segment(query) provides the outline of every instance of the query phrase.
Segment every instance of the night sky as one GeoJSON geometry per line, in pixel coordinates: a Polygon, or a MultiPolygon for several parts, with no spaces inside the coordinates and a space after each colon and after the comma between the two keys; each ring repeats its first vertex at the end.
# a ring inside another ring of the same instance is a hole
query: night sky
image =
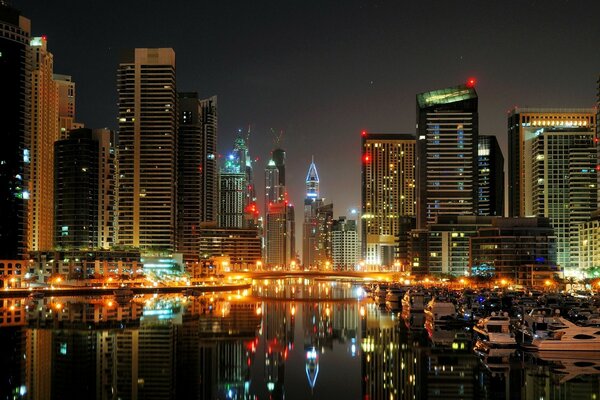
{"type": "Polygon", "coordinates": [[[506,111],[514,106],[589,107],[595,105],[597,82],[600,72],[600,0],[483,1],[289,0],[265,1],[147,1],[119,0],[89,1],[75,0],[35,1],[13,0],[13,4],[32,20],[33,35],[47,35],[51,52],[55,55],[55,72],[72,75],[77,84],[77,120],[89,127],[117,127],[115,83],[119,49],[133,47],[173,47],[176,52],[178,91],[197,91],[202,96],[219,95],[219,152],[229,152],[237,129],[251,127],[251,156],[260,158],[256,168],[256,185],[264,186],[264,164],[273,146],[274,132],[283,131],[283,147],[288,151],[287,185],[297,211],[296,221],[301,221],[304,179],[313,154],[321,177],[321,195],[334,203],[335,215],[346,215],[348,208],[360,206],[360,131],[415,133],[415,95],[419,92],[460,84],[470,77],[476,77],[480,114],[480,133],[498,135],[506,160],[506,111]]]}

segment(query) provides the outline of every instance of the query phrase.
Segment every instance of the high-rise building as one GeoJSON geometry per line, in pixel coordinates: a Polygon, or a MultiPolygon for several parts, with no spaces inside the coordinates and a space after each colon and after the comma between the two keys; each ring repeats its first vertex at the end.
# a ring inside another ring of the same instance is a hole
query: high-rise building
{"type": "Polygon", "coordinates": [[[480,135],[478,142],[478,215],[485,216],[504,216],[504,158],[497,140],[496,136],[490,135],[480,135]]]}
{"type": "Polygon", "coordinates": [[[358,235],[356,221],[345,219],[347,218],[342,216],[338,219],[333,221],[331,234],[332,240],[332,264],[334,269],[347,270],[353,270],[359,261],[358,235]]]}
{"type": "Polygon", "coordinates": [[[566,275],[574,274],[578,265],[579,250],[578,225],[589,220],[591,213],[597,209],[597,153],[595,139],[596,111],[592,109],[558,109],[516,108],[508,115],[510,156],[509,160],[509,181],[512,185],[509,208],[512,216],[539,217],[549,218],[557,239],[557,263],[564,268],[566,275]]]}
{"type": "Polygon", "coordinates": [[[417,228],[424,229],[428,223],[434,222],[436,216],[442,214],[465,215],[476,215],[478,196],[477,190],[478,178],[477,160],[478,130],[478,98],[474,86],[474,81],[470,80],[468,84],[417,94],[417,133],[416,148],[417,158],[416,162],[417,178],[417,228]]]}
{"type": "Polygon", "coordinates": [[[285,203],[269,203],[265,223],[266,221],[266,263],[268,267],[277,266],[281,267],[286,265],[288,260],[287,253],[286,239],[287,217],[286,207],[285,203]]]}
{"type": "Polygon", "coordinates": [[[233,152],[234,158],[238,160],[239,170],[245,174],[244,187],[244,195],[243,210],[244,216],[243,227],[250,228],[257,228],[261,225],[259,219],[260,215],[257,203],[256,192],[254,181],[254,176],[252,164],[252,160],[249,154],[249,138],[250,132],[248,132],[246,138],[241,136],[241,129],[237,138],[235,139],[233,152]]]}
{"type": "Polygon", "coordinates": [[[75,82],[73,82],[72,77],[68,75],[54,74],[53,78],[57,85],[58,89],[58,96],[59,138],[62,139],[67,139],[69,130],[83,128],[83,124],[75,122],[75,110],[76,88],[75,82]]]}
{"type": "Polygon", "coordinates": [[[53,55],[47,50],[47,41],[45,37],[33,37],[30,42],[30,61],[32,68],[31,81],[32,85],[31,114],[31,144],[30,195],[28,217],[29,221],[28,244],[29,251],[48,250],[53,247],[53,217],[54,209],[53,205],[54,197],[53,170],[54,142],[59,139],[58,114],[58,87],[53,78],[53,55]]]}
{"type": "Polygon", "coordinates": [[[108,249],[112,246],[113,234],[114,199],[114,134],[106,129],[91,130],[87,129],[71,130],[67,138],[55,142],[54,179],[55,188],[54,193],[54,243],[55,247],[65,250],[82,249],[108,249]]]}
{"type": "Polygon", "coordinates": [[[217,220],[218,193],[217,162],[216,158],[217,134],[217,98],[213,96],[206,99],[198,99],[198,93],[178,93],[178,107],[179,121],[177,142],[178,146],[178,225],[178,251],[183,253],[185,261],[198,261],[199,234],[200,224],[204,222],[212,222],[217,220]]]}
{"type": "Polygon", "coordinates": [[[303,240],[302,257],[302,263],[305,267],[314,266],[315,264],[318,246],[317,241],[318,231],[317,210],[323,204],[323,200],[319,196],[319,178],[313,157],[305,180],[306,190],[306,196],[304,202],[303,240]]]}
{"type": "Polygon", "coordinates": [[[279,148],[275,148],[272,153],[272,158],[276,165],[279,172],[279,182],[280,186],[285,187],[286,183],[285,174],[285,166],[286,154],[285,150],[279,148]]]}
{"type": "Polygon", "coordinates": [[[278,148],[272,151],[272,156],[267,165],[265,171],[265,257],[268,266],[272,266],[285,267],[290,265],[293,260],[295,263],[295,220],[294,207],[288,202],[285,184],[285,150],[278,148]]]}
{"type": "Polygon", "coordinates": [[[331,267],[332,251],[332,238],[333,212],[333,204],[321,204],[316,210],[316,225],[317,229],[315,239],[315,256],[314,263],[319,269],[331,267]]]}
{"type": "Polygon", "coordinates": [[[0,209],[2,213],[0,220],[0,259],[21,259],[27,254],[28,208],[30,197],[29,183],[31,160],[31,123],[30,119],[31,87],[31,67],[29,54],[30,32],[30,21],[21,15],[20,12],[0,2],[0,86],[3,90],[0,99],[0,117],[2,121],[3,136],[0,148],[0,209]]]}
{"type": "Polygon", "coordinates": [[[265,169],[265,216],[267,212],[269,204],[275,203],[280,201],[280,196],[279,171],[274,161],[275,160],[270,159],[265,169]]]}
{"type": "Polygon", "coordinates": [[[270,203],[267,213],[265,229],[266,233],[266,255],[265,260],[268,267],[275,267],[284,268],[288,267],[295,258],[295,228],[294,207],[286,202],[278,202],[276,203],[270,203]]]}
{"type": "Polygon", "coordinates": [[[361,238],[362,256],[367,266],[391,266],[395,262],[398,244],[399,226],[400,217],[415,215],[415,139],[413,134],[382,134],[362,132],[362,211],[361,238]]]}
{"type": "Polygon", "coordinates": [[[119,173],[117,231],[117,243],[122,246],[138,247],[146,252],[173,251],[175,246],[176,204],[177,184],[176,163],[177,125],[176,104],[177,98],[175,72],[175,52],[169,48],[138,48],[123,52],[117,74],[119,141],[118,155],[119,173]]]}
{"type": "Polygon", "coordinates": [[[247,184],[245,166],[240,165],[240,161],[233,153],[226,158],[224,167],[221,170],[219,176],[219,226],[222,228],[243,228],[245,220],[245,207],[247,198],[246,193],[248,185],[247,184]]]}

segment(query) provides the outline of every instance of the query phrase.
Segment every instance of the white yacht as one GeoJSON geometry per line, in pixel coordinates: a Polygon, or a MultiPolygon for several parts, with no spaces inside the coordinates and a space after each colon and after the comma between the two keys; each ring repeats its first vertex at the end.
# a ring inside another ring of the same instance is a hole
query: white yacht
{"type": "Polygon", "coordinates": [[[558,318],[562,324],[555,326],[550,326],[548,333],[545,337],[534,337],[530,348],[537,351],[600,351],[600,328],[596,327],[585,327],[576,325],[562,318],[558,318]]]}
{"type": "Polygon", "coordinates": [[[473,330],[477,336],[476,349],[482,351],[489,351],[489,349],[515,349],[517,345],[514,334],[510,330],[510,319],[507,313],[500,314],[492,313],[489,317],[483,318],[473,327],[473,330]]]}
{"type": "Polygon", "coordinates": [[[427,305],[424,310],[426,320],[432,323],[437,324],[443,324],[455,320],[457,315],[455,305],[451,301],[438,298],[433,298],[427,305]]]}

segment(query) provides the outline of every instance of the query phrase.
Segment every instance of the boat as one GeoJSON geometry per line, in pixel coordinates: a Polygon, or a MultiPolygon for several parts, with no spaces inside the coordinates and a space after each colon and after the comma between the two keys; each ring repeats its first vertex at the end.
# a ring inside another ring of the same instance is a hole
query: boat
{"type": "Polygon", "coordinates": [[[450,322],[455,321],[457,316],[456,309],[455,305],[451,301],[440,298],[433,298],[427,305],[424,310],[425,315],[426,319],[432,323],[437,324],[444,324],[450,322]]]}
{"type": "Polygon", "coordinates": [[[519,343],[529,343],[536,337],[546,337],[549,327],[550,326],[560,326],[561,322],[557,318],[558,314],[553,314],[553,309],[546,307],[538,307],[532,309],[529,313],[524,315],[521,321],[515,326],[516,338],[519,343]]]}
{"type": "Polygon", "coordinates": [[[425,307],[425,297],[424,293],[420,292],[416,292],[409,290],[405,293],[402,299],[402,309],[409,313],[417,312],[419,313],[424,311],[425,307]]]}
{"type": "Polygon", "coordinates": [[[544,337],[535,337],[528,349],[536,351],[600,351],[600,329],[597,327],[585,327],[576,325],[565,319],[558,317],[562,326],[549,326],[548,334],[544,337]]]}
{"type": "Polygon", "coordinates": [[[498,314],[492,313],[489,317],[483,318],[473,327],[473,332],[475,332],[477,339],[475,346],[476,350],[487,353],[492,349],[505,349],[512,350],[516,349],[517,343],[514,335],[510,330],[510,319],[507,312],[498,314]]]}

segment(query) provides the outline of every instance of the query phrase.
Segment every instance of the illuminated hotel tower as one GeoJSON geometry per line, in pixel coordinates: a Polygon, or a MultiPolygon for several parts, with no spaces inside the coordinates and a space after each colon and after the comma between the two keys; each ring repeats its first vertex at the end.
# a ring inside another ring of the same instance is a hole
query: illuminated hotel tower
{"type": "Polygon", "coordinates": [[[169,48],[138,48],[123,53],[118,69],[117,78],[119,134],[119,150],[118,154],[119,168],[117,245],[137,247],[145,251],[173,251],[175,243],[176,178],[176,130],[177,126],[176,103],[177,99],[175,73],[175,52],[169,48]]]}
{"type": "Polygon", "coordinates": [[[417,133],[416,148],[417,158],[416,162],[417,178],[417,228],[425,229],[427,224],[435,222],[436,216],[441,214],[462,215],[475,215],[477,211],[478,195],[477,191],[478,181],[477,156],[478,147],[478,98],[474,86],[475,81],[471,79],[467,84],[423,93],[417,95],[417,133]]]}
{"type": "Polygon", "coordinates": [[[317,211],[323,203],[323,199],[319,198],[319,179],[315,163],[313,158],[308,170],[305,182],[306,186],[306,197],[304,201],[303,243],[302,256],[302,264],[306,267],[315,265],[317,246],[318,228],[317,211]]]}
{"type": "Polygon", "coordinates": [[[28,206],[30,195],[28,183],[31,158],[30,142],[31,138],[30,107],[31,98],[30,63],[28,57],[30,37],[30,21],[14,9],[0,2],[0,52],[2,59],[0,63],[0,85],[2,92],[0,99],[0,114],[3,130],[2,146],[0,146],[0,209],[2,213],[0,220],[0,258],[5,259],[23,258],[27,251],[28,206]]]}
{"type": "Polygon", "coordinates": [[[362,132],[362,139],[362,252],[362,256],[367,266],[379,266],[384,265],[391,266],[395,261],[400,230],[401,217],[410,217],[415,215],[415,137],[411,134],[382,134],[362,132]]]}
{"type": "Polygon", "coordinates": [[[575,273],[579,263],[578,225],[588,221],[592,212],[597,209],[597,154],[595,138],[596,116],[596,109],[570,109],[514,108],[508,116],[509,156],[509,215],[528,217],[532,216],[549,218],[557,238],[557,263],[565,268],[565,274],[570,275],[575,273]]]}
{"type": "Polygon", "coordinates": [[[53,178],[54,156],[54,142],[59,139],[58,87],[53,78],[53,56],[47,49],[47,42],[45,37],[33,37],[30,42],[30,61],[32,69],[31,80],[32,84],[31,117],[31,144],[30,195],[28,217],[29,221],[28,246],[29,251],[50,250],[53,246],[54,190],[53,178]]]}
{"type": "Polygon", "coordinates": [[[191,262],[198,260],[198,251],[200,243],[200,224],[206,222],[216,222],[217,218],[218,196],[218,176],[216,155],[217,151],[217,126],[218,122],[217,107],[217,96],[201,99],[196,92],[178,94],[178,110],[179,120],[177,144],[178,178],[178,225],[178,252],[183,253],[184,260],[191,262]]]}

